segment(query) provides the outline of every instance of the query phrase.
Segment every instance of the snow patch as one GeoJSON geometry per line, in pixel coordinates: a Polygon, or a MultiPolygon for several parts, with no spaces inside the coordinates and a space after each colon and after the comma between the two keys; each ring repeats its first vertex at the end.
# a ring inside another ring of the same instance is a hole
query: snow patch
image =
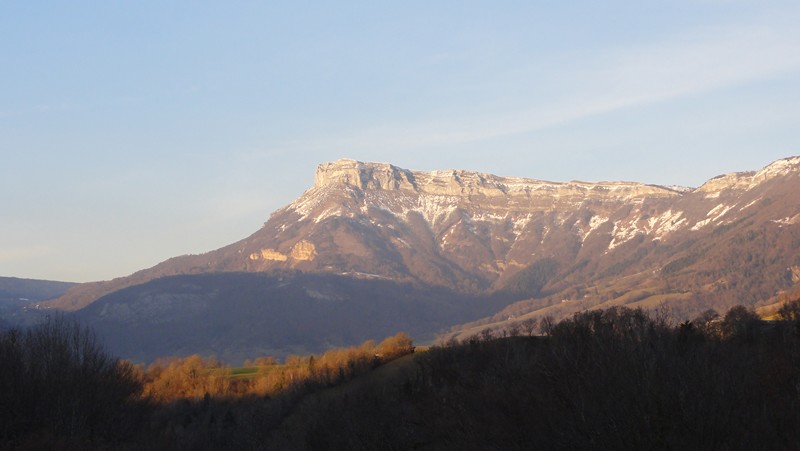
{"type": "Polygon", "coordinates": [[[545,239],[550,232],[550,227],[544,225],[542,233],[542,238],[540,242],[540,244],[543,244],[545,240],[545,239]]]}
{"type": "Polygon", "coordinates": [[[734,206],[728,206],[721,204],[715,207],[707,213],[707,219],[700,221],[694,225],[691,229],[692,231],[696,231],[712,223],[717,221],[730,211],[734,206]]]}
{"type": "Polygon", "coordinates": [[[416,212],[421,214],[428,224],[433,227],[440,221],[444,220],[453,212],[457,209],[458,203],[458,199],[454,197],[442,196],[424,196],[419,196],[418,203],[414,207],[404,209],[403,214],[406,218],[411,211],[416,212]]]}
{"type": "Polygon", "coordinates": [[[497,214],[491,213],[484,213],[476,215],[472,216],[473,221],[486,222],[492,222],[497,223],[506,221],[507,215],[502,216],[497,214]]]}
{"type": "Polygon", "coordinates": [[[440,247],[445,248],[443,247],[447,245],[447,238],[454,232],[455,228],[461,221],[459,221],[459,222],[455,224],[444,233],[441,238],[441,242],[440,247]]]}
{"type": "Polygon", "coordinates": [[[670,209],[658,216],[651,217],[647,220],[647,224],[645,227],[645,233],[653,234],[655,240],[660,240],[665,236],[680,229],[686,225],[687,219],[683,217],[683,212],[680,211],[674,212],[670,209]]]}
{"type": "Polygon", "coordinates": [[[590,227],[589,233],[590,233],[607,222],[608,222],[609,218],[597,215],[592,217],[589,223],[589,227],[590,227]]]}
{"type": "Polygon", "coordinates": [[[519,237],[525,228],[531,221],[533,215],[529,212],[526,216],[522,216],[513,221],[513,232],[516,237],[519,237]]]}
{"type": "Polygon", "coordinates": [[[740,211],[744,210],[752,206],[762,199],[760,197],[750,202],[746,205],[745,206],[740,208],[740,211]]]}
{"type": "Polygon", "coordinates": [[[800,223],[800,214],[798,214],[792,217],[788,217],[778,220],[772,220],[771,222],[781,225],[791,225],[800,223]]]}
{"type": "Polygon", "coordinates": [[[575,222],[575,227],[578,229],[577,234],[581,239],[583,241],[595,230],[601,226],[608,222],[609,218],[598,215],[594,215],[596,216],[592,216],[587,225],[582,227],[580,225],[582,221],[575,222]]]}
{"type": "Polygon", "coordinates": [[[318,223],[327,218],[333,216],[342,215],[342,213],[341,209],[334,207],[332,207],[325,210],[319,215],[315,218],[314,219],[314,223],[318,223]]]}
{"type": "Polygon", "coordinates": [[[611,250],[624,243],[634,238],[639,234],[643,232],[636,226],[636,220],[626,222],[620,221],[615,221],[612,233],[613,239],[609,244],[608,249],[611,250]]]}
{"type": "Polygon", "coordinates": [[[799,169],[800,169],[800,157],[793,157],[789,158],[783,159],[774,162],[762,169],[761,171],[757,172],[753,178],[752,186],[756,185],[771,178],[788,174],[799,169]]]}
{"type": "Polygon", "coordinates": [[[685,194],[695,190],[695,188],[691,187],[684,186],[678,185],[666,185],[665,188],[675,191],[682,194],[685,194]]]}

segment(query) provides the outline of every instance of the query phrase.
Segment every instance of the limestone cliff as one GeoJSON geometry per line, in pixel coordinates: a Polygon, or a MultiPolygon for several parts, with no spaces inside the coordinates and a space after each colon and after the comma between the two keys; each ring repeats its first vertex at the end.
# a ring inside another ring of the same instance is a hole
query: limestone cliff
{"type": "Polygon", "coordinates": [[[800,157],[792,157],[784,159],[778,160],[758,171],[742,172],[731,173],[718,176],[711,179],[701,186],[697,191],[713,196],[725,190],[739,190],[739,191],[751,189],[761,183],[764,183],[777,177],[784,176],[800,170],[800,157]]]}
{"type": "Polygon", "coordinates": [[[672,197],[678,194],[674,189],[659,186],[628,182],[609,182],[591,183],[575,181],[567,183],[551,182],[532,179],[504,177],[476,172],[460,170],[437,171],[425,172],[402,169],[387,163],[368,163],[345,159],[318,165],[315,180],[315,188],[335,187],[337,185],[346,185],[363,190],[403,190],[421,194],[462,197],[479,196],[490,198],[502,197],[523,200],[543,195],[557,197],[591,197],[598,198],[606,196],[634,198],[646,196],[665,197],[672,197]]]}

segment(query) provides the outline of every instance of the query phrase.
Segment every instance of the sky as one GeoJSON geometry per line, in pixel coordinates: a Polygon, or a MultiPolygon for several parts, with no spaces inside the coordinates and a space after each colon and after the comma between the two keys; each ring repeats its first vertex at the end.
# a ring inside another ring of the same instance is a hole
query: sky
{"type": "Polygon", "coordinates": [[[124,276],[174,256],[207,252],[242,239],[259,229],[271,212],[291,202],[312,186],[316,165],[344,158],[390,163],[413,170],[459,169],[553,181],[623,180],[668,185],[698,186],[718,174],[759,169],[775,160],[800,154],[800,2],[763,0],[501,1],[231,1],[0,1],[0,276],[84,282],[124,276]]]}

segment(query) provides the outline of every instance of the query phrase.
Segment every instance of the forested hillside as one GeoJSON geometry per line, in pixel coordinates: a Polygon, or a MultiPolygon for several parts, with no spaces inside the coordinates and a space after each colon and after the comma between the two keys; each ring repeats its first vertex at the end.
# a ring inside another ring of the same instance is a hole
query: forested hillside
{"type": "Polygon", "coordinates": [[[6,331],[0,335],[1,391],[5,407],[0,430],[0,448],[9,449],[279,449],[284,450],[363,449],[792,449],[800,440],[800,402],[796,388],[800,379],[800,300],[783,305],[774,321],[763,321],[750,309],[738,305],[721,316],[710,310],[692,321],[674,324],[664,317],[622,307],[580,313],[560,322],[545,321],[503,331],[490,331],[415,354],[410,339],[402,333],[385,341],[313,356],[293,357],[281,363],[267,357],[251,360],[246,368],[232,369],[198,356],[161,361],[144,368],[110,358],[94,340],[90,331],[58,319],[26,332],[6,331]]]}

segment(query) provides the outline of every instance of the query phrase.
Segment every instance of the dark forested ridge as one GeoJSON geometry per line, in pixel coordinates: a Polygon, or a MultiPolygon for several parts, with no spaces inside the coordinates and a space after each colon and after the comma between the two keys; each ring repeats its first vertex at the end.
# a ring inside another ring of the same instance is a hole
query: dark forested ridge
{"type": "Polygon", "coordinates": [[[138,397],[142,387],[131,364],[112,357],[106,353],[92,331],[62,317],[51,318],[27,330],[9,329],[0,330],[0,449],[99,449],[121,441],[131,441],[141,428],[145,404],[138,397]]]}
{"type": "Polygon", "coordinates": [[[482,334],[413,354],[410,340],[401,334],[377,345],[373,342],[316,356],[294,357],[281,364],[269,359],[252,360],[250,368],[233,370],[198,357],[168,361],[142,368],[109,358],[92,340],[89,332],[71,323],[51,322],[27,332],[4,331],[0,336],[0,361],[3,404],[0,449],[279,449],[284,450],[355,449],[701,449],[708,450],[795,449],[800,440],[800,300],[782,306],[775,321],[763,321],[750,309],[738,305],[721,316],[709,311],[691,321],[673,324],[664,316],[621,307],[580,313],[557,323],[550,321],[482,334]]]}
{"type": "Polygon", "coordinates": [[[796,449],[800,439],[800,399],[796,391],[800,376],[800,326],[794,313],[781,322],[765,323],[745,307],[735,307],[723,317],[709,321],[713,314],[674,326],[638,310],[619,308],[578,314],[559,323],[542,325],[546,336],[508,335],[494,338],[490,332],[450,346],[434,348],[416,358],[416,372],[390,389],[379,382],[362,387],[356,395],[329,399],[303,411],[295,429],[282,430],[285,449],[319,449],[322,445],[335,449],[704,449],[796,449]]]}

